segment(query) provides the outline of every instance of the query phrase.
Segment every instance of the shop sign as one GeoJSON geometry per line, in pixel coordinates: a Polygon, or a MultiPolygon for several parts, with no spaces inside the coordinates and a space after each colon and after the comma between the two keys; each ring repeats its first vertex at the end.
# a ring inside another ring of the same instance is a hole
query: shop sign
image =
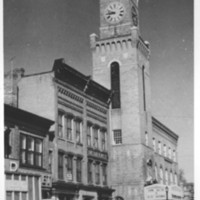
{"type": "Polygon", "coordinates": [[[144,189],[144,192],[145,200],[166,200],[166,190],[164,185],[155,184],[155,185],[146,186],[144,189]]]}

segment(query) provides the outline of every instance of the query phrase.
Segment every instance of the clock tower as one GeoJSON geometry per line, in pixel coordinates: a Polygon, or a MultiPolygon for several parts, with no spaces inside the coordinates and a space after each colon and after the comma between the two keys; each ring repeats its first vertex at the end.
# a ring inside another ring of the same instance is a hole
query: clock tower
{"type": "Polygon", "coordinates": [[[134,0],[114,1],[102,0],[100,6],[100,38],[117,37],[115,36],[120,35],[129,34],[130,32],[130,27],[134,25],[134,26],[138,27],[138,0],[134,0]]]}
{"type": "Polygon", "coordinates": [[[140,35],[138,13],[138,0],[100,0],[100,38],[95,34],[91,34],[90,38],[93,60],[93,79],[113,92],[110,108],[110,132],[112,145],[110,157],[111,167],[109,174],[112,187],[115,189],[114,198],[118,199],[131,200],[135,199],[140,200],[144,200],[144,186],[148,180],[153,179],[153,149],[150,141],[152,138],[152,125],[150,107],[150,85],[149,62],[149,57],[150,51],[148,42],[144,41],[140,35]]]}

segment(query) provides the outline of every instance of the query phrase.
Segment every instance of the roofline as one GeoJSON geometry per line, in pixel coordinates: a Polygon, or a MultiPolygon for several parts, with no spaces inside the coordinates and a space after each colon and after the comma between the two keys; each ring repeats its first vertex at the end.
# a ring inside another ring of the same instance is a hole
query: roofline
{"type": "Polygon", "coordinates": [[[154,117],[152,115],[152,124],[156,126],[157,127],[162,130],[170,136],[174,138],[176,140],[178,140],[179,136],[171,130],[168,128],[154,117]]]}
{"type": "MultiPolygon", "coordinates": [[[[14,112],[19,112],[22,114],[20,115],[25,115],[25,117],[30,117],[35,118],[42,121],[49,127],[54,124],[54,121],[51,120],[40,116],[30,112],[23,110],[19,108],[14,107],[7,104],[4,104],[4,111],[5,115],[7,110],[8,113],[9,111],[14,112]]],[[[5,116],[5,121],[6,119],[6,114],[5,116]]],[[[45,125],[44,124],[42,125],[41,126],[41,127],[45,125]]]]}
{"type": "MultiPolygon", "coordinates": [[[[65,63],[65,61],[63,58],[57,59],[56,59],[54,62],[54,66],[58,63],[60,65],[64,65],[66,67],[65,70],[66,70],[67,67],[67,70],[68,70],[76,75],[80,77],[86,81],[91,80],[89,81],[95,85],[95,86],[104,91],[108,93],[109,93],[112,91],[98,83],[92,79],[90,75],[85,75],[76,69],[72,67],[65,63]]],[[[54,67],[53,70],[54,72],[54,67]]]]}

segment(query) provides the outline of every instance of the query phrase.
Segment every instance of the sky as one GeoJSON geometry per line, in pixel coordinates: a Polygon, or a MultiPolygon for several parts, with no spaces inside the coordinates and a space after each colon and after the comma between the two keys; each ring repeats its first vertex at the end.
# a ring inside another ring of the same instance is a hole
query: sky
{"type": "MultiPolygon", "coordinates": [[[[193,86],[193,77],[194,73],[193,60],[193,0],[139,0],[140,31],[143,39],[149,41],[151,50],[150,63],[151,88],[152,104],[152,115],[179,135],[178,155],[179,167],[184,170],[186,179],[193,182],[194,174],[194,149],[193,102],[194,93],[193,86]]],[[[25,74],[41,72],[51,70],[55,59],[60,58],[64,58],[66,63],[87,75],[92,74],[92,55],[90,50],[89,35],[93,33],[99,34],[99,0],[4,0],[3,10],[4,22],[4,72],[10,71],[12,63],[15,68],[25,68],[25,74]]]]}

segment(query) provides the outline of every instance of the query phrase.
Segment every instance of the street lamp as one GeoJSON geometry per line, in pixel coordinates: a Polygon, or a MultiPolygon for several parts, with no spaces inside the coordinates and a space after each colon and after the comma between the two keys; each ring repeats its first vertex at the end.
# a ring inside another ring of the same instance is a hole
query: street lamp
{"type": "Polygon", "coordinates": [[[165,188],[166,192],[166,200],[168,200],[168,193],[169,189],[167,185],[165,188]]]}

